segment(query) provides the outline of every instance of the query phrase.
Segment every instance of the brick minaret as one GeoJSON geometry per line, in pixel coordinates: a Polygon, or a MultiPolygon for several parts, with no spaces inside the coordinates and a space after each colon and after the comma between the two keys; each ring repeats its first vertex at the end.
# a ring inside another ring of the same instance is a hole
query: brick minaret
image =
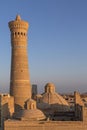
{"type": "Polygon", "coordinates": [[[24,108],[26,100],[27,101],[30,97],[31,99],[31,90],[30,79],[28,69],[28,64],[27,47],[27,37],[28,25],[29,27],[28,22],[21,20],[20,16],[18,15],[17,15],[15,20],[14,21],[10,21],[9,23],[9,27],[11,32],[11,43],[12,51],[11,66],[11,70],[10,87],[10,92],[11,96],[14,96],[15,107],[16,109],[14,110],[17,110],[23,108],[24,108]]]}

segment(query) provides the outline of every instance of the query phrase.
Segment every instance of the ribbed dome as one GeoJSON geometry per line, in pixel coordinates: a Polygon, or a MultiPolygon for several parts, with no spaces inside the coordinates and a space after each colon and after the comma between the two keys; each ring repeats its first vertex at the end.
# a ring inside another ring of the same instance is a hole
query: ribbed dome
{"type": "Polygon", "coordinates": [[[42,102],[50,104],[54,104],[65,105],[69,105],[67,101],[60,95],[55,92],[56,93],[47,93],[43,94],[42,98],[42,102]]]}
{"type": "Polygon", "coordinates": [[[40,99],[37,104],[39,109],[44,110],[48,110],[48,114],[49,112],[49,110],[56,111],[54,110],[61,111],[68,111],[69,109],[70,108],[68,103],[62,96],[55,92],[55,87],[53,83],[47,83],[45,87],[45,93],[43,93],[41,98],[40,99]]]}
{"type": "Polygon", "coordinates": [[[23,109],[25,110],[21,110],[17,113],[15,113],[14,118],[22,120],[44,120],[46,118],[42,111],[41,111],[38,109],[29,109],[31,110],[23,109]]]}
{"type": "Polygon", "coordinates": [[[62,105],[70,105],[68,103],[62,96],[55,92],[55,87],[53,83],[47,83],[45,87],[45,92],[42,97],[42,102],[49,103],[47,104],[52,104],[56,103],[62,105]]]}
{"type": "Polygon", "coordinates": [[[18,112],[14,114],[14,118],[22,120],[42,120],[46,118],[42,111],[36,108],[36,101],[35,101],[32,99],[28,99],[26,102],[26,107],[28,108],[24,109],[23,109],[18,112]]]}
{"type": "Polygon", "coordinates": [[[53,83],[47,83],[45,87],[45,92],[49,92],[47,93],[51,92],[51,93],[55,92],[55,87],[53,83]]]}

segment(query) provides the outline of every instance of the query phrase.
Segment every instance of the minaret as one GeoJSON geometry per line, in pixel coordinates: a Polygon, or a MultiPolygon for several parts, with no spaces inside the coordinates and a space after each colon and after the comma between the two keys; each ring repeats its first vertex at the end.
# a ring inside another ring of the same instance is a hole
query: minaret
{"type": "Polygon", "coordinates": [[[31,99],[31,89],[29,73],[28,66],[27,43],[27,37],[28,25],[29,27],[28,22],[21,20],[21,17],[18,15],[17,15],[15,20],[14,21],[10,21],[9,23],[9,27],[11,32],[11,45],[12,51],[11,64],[11,68],[10,85],[10,92],[11,96],[14,96],[15,107],[15,111],[16,109],[17,111],[23,108],[24,108],[26,100],[27,101],[30,97],[31,99]]]}

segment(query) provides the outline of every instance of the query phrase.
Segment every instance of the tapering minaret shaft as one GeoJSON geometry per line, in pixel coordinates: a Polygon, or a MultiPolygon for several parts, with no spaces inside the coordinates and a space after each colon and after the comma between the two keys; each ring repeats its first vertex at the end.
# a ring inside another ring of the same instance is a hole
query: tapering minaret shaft
{"type": "Polygon", "coordinates": [[[28,23],[22,20],[21,20],[20,16],[17,16],[15,21],[13,21],[9,22],[9,26],[11,33],[11,41],[12,51],[11,66],[11,70],[10,87],[10,93],[13,97],[14,96],[15,107],[16,109],[17,110],[21,108],[24,108],[25,103],[30,97],[31,99],[31,92],[30,79],[28,69],[28,64],[27,47],[27,37],[28,23]]]}

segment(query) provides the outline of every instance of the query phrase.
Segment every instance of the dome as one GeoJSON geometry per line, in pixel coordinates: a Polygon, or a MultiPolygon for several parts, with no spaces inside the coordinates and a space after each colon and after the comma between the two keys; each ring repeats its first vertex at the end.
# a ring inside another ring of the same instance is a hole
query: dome
{"type": "Polygon", "coordinates": [[[21,110],[17,113],[15,113],[14,118],[22,120],[44,120],[46,118],[42,111],[41,111],[38,109],[34,109],[26,110],[28,109],[25,109],[21,110]]]}
{"type": "Polygon", "coordinates": [[[41,101],[45,103],[52,104],[66,105],[68,106],[69,104],[68,103],[62,96],[55,92],[56,93],[47,93],[43,94],[41,101]]]}
{"type": "Polygon", "coordinates": [[[22,120],[44,120],[46,118],[42,111],[36,108],[36,101],[35,101],[32,99],[28,99],[26,102],[26,107],[28,108],[24,109],[23,109],[18,112],[14,114],[14,118],[22,120]]]}
{"type": "Polygon", "coordinates": [[[51,93],[55,92],[55,87],[53,83],[47,83],[45,87],[45,92],[49,92],[47,93],[51,92],[51,93]]]}
{"type": "Polygon", "coordinates": [[[38,103],[38,108],[42,110],[48,110],[49,113],[49,110],[53,109],[52,110],[52,111],[56,111],[54,110],[61,111],[68,111],[70,107],[69,106],[68,102],[59,94],[55,92],[55,87],[53,83],[47,83],[45,87],[45,91],[42,95],[42,96],[38,102],[37,105],[38,103]]]}
{"type": "Polygon", "coordinates": [[[62,105],[70,105],[68,103],[62,96],[55,92],[55,87],[53,83],[47,83],[45,87],[45,92],[42,96],[42,102],[48,103],[51,104],[55,104],[53,103],[57,104],[55,103],[62,105]]]}

